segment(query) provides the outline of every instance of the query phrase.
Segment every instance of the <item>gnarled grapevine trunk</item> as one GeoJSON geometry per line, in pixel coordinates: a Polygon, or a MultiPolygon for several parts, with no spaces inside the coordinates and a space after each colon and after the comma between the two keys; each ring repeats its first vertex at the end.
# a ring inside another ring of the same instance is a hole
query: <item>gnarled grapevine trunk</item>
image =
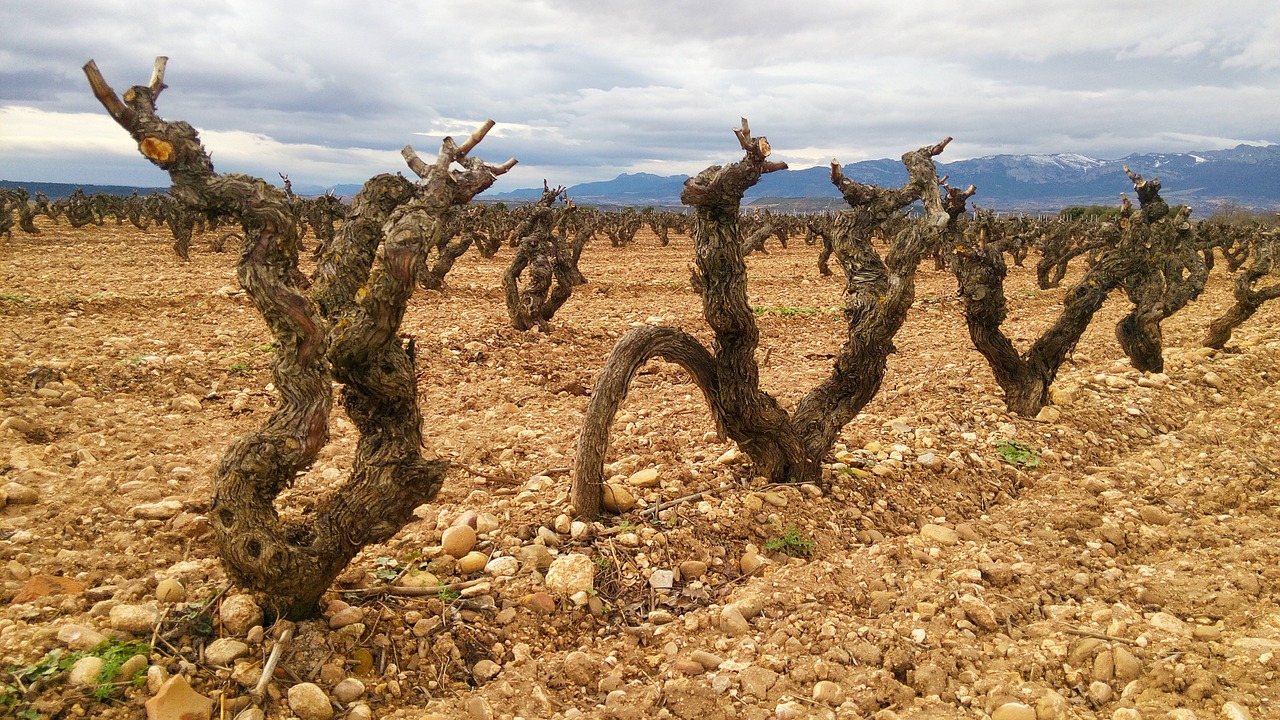
{"type": "Polygon", "coordinates": [[[756,472],[775,481],[810,481],[819,478],[821,463],[841,428],[873,397],[883,376],[885,359],[892,350],[891,339],[912,301],[912,276],[921,254],[936,243],[937,224],[913,228],[894,239],[887,264],[870,247],[871,234],[883,219],[931,192],[935,219],[940,213],[936,174],[931,158],[942,150],[947,141],[903,156],[912,180],[901,190],[886,190],[845,181],[836,164],[831,176],[856,206],[844,216],[834,244],[846,270],[849,334],[830,378],[802,400],[793,418],[759,384],[759,369],[754,356],[760,336],[746,293],[747,278],[740,215],[741,196],[765,173],[786,168],[785,164],[766,160],[771,150],[765,138],[753,138],[745,118],[735,132],[746,157],[728,166],[713,166],[685,182],[681,201],[695,208],[693,235],[696,251],[693,284],[702,297],[703,316],[715,334],[710,350],[676,328],[641,328],[625,335],[615,347],[598,378],[578,442],[573,485],[574,508],[580,516],[596,516],[601,510],[603,467],[610,426],[636,370],[652,357],[662,357],[687,369],[709,403],[719,431],[735,440],[754,462],[756,472]]]}
{"type": "Polygon", "coordinates": [[[1256,286],[1262,279],[1273,273],[1276,255],[1280,250],[1280,231],[1273,230],[1252,240],[1252,261],[1248,267],[1237,272],[1233,286],[1234,304],[1210,323],[1202,345],[1221,350],[1229,340],[1235,328],[1253,316],[1262,304],[1280,297],[1280,282],[1261,287],[1256,286]]]}
{"type": "Polygon", "coordinates": [[[342,233],[325,247],[312,284],[298,272],[299,238],[294,210],[286,193],[256,177],[217,173],[194,128],[183,122],[161,120],[155,113],[155,100],[162,90],[166,58],[158,58],[149,85],[132,87],[118,98],[91,61],[84,67],[94,93],[112,117],[135,138],[143,155],[171,175],[173,198],[201,213],[237,217],[245,239],[237,270],[240,282],[269,327],[277,347],[271,372],[281,398],[277,409],[260,429],[234,441],[224,454],[215,473],[211,518],[224,567],[234,580],[263,594],[268,608],[289,618],[312,614],[318,599],[361,547],[388,539],[411,517],[412,508],[436,495],[443,481],[446,463],[421,457],[421,424],[413,360],[397,335],[425,244],[437,235],[447,209],[467,201],[515,163],[492,167],[466,155],[493,125],[490,121],[460,147],[447,137],[435,163],[428,166],[408,146],[402,153],[422,183],[383,174],[370,180],[356,198],[342,233]],[[285,523],[274,508],[275,497],[310,465],[327,440],[334,379],[343,384],[342,400],[360,435],[350,477],[302,519],[285,523]]]}

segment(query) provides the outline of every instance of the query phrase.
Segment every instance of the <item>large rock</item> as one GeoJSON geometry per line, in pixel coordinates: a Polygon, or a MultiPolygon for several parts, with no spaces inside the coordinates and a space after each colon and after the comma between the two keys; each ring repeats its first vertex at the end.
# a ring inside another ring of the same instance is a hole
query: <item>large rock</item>
{"type": "Polygon", "coordinates": [[[291,710],[302,720],[328,720],[333,717],[334,712],[328,696],[321,688],[313,683],[305,682],[292,686],[288,692],[288,703],[291,710]]]}
{"type": "Polygon", "coordinates": [[[241,636],[247,633],[250,628],[263,623],[263,612],[251,596],[240,594],[226,598],[222,603],[220,610],[220,618],[224,629],[232,635],[241,636]]]}
{"type": "Polygon", "coordinates": [[[208,720],[212,715],[214,701],[194,691],[182,675],[174,675],[163,683],[155,695],[145,703],[148,720],[208,720]]]}
{"type": "Polygon", "coordinates": [[[570,553],[556,558],[551,564],[545,576],[545,583],[548,589],[557,594],[566,597],[570,597],[580,592],[593,590],[595,565],[589,557],[576,553],[570,553]]]}

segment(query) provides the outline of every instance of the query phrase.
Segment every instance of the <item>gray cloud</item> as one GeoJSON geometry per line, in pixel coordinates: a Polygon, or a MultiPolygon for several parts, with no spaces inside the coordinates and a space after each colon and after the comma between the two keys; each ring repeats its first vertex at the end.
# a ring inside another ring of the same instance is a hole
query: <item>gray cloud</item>
{"type": "Polygon", "coordinates": [[[522,161],[498,189],[611,178],[620,172],[691,173],[737,154],[730,128],[745,115],[792,166],[888,157],[953,134],[947,160],[1003,152],[1075,152],[1111,159],[1134,152],[1204,150],[1247,142],[1279,142],[1273,109],[1280,105],[1280,8],[1265,0],[1211,4],[1178,0],[1149,9],[1097,0],[1043,8],[1009,0],[963,5],[935,0],[887,7],[875,2],[819,1],[785,7],[759,0],[731,3],[497,0],[493,2],[261,3],[233,0],[187,7],[151,0],[122,4],[74,1],[8,9],[0,65],[0,175],[8,179],[164,184],[165,177],[142,161],[123,132],[111,125],[88,90],[79,67],[93,57],[117,91],[146,80],[155,54],[171,56],[160,113],[200,127],[219,167],[273,178],[280,171],[303,183],[358,182],[375,173],[402,170],[397,151],[406,143],[431,153],[441,136],[492,116],[500,125],[480,149],[484,157],[522,161]]]}

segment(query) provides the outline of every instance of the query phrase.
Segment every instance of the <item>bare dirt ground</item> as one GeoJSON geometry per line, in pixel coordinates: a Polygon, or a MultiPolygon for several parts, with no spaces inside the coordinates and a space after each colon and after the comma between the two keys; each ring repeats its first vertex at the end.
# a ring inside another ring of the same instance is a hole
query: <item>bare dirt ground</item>
{"type": "MultiPolygon", "coordinates": [[[[1128,305],[1113,296],[1058,379],[1053,417],[1040,421],[1008,415],[986,364],[968,343],[952,277],[926,262],[881,393],[844,432],[821,485],[767,487],[714,431],[700,394],[677,367],[655,362],[641,371],[614,428],[609,472],[641,501],[625,516],[584,528],[565,516],[574,443],[594,376],[618,336],[641,323],[672,324],[708,336],[688,280],[692,241],[679,236],[665,249],[644,232],[630,248],[590,245],[581,262],[588,279],[543,334],[509,329],[498,286],[510,249],[489,261],[469,252],[448,278],[446,291],[417,293],[403,329],[416,338],[427,449],[455,462],[445,489],[393,542],[365,550],[331,594],[325,617],[299,624],[260,706],[268,718],[323,717],[326,697],[335,717],[424,718],[1247,718],[1280,717],[1280,578],[1276,473],[1280,466],[1277,307],[1264,307],[1221,353],[1197,347],[1205,326],[1229,301],[1229,281],[1220,265],[1203,297],[1165,323],[1167,374],[1145,375],[1128,368],[1111,330],[1128,305]],[[443,529],[473,510],[488,568],[467,574],[440,547],[443,529]],[[591,557],[595,588],[575,603],[544,585],[548,562],[574,553],[591,557]],[[377,589],[433,581],[477,581],[456,591],[409,598],[377,589]],[[996,444],[1009,439],[1038,450],[1038,467],[1019,467],[1000,458],[996,444]],[[311,682],[323,691],[320,709],[290,708],[290,688],[311,682]],[[715,492],[650,516],[642,509],[707,489],[715,492]]],[[[224,606],[234,596],[213,554],[207,520],[211,473],[228,441],[261,423],[272,407],[270,336],[234,280],[235,253],[212,254],[198,238],[189,264],[175,260],[164,233],[113,227],[72,229],[43,222],[41,235],[0,240],[0,466],[8,502],[0,514],[0,669],[9,669],[0,716],[138,718],[163,678],[181,674],[228,719],[245,706],[277,629],[238,629],[224,606]],[[67,655],[99,638],[153,642],[138,684],[93,690],[93,680],[35,667],[53,649],[67,655]]],[[[813,247],[749,257],[750,299],[760,314],[762,384],[790,407],[825,375],[841,337],[840,280],[818,276],[813,247]]],[[[337,410],[332,443],[279,502],[283,515],[301,514],[347,470],[355,432],[337,410]]],[[[1031,269],[1016,269],[1009,281],[1012,335],[1023,348],[1048,324],[1064,292],[1038,290],[1031,269]]]]}

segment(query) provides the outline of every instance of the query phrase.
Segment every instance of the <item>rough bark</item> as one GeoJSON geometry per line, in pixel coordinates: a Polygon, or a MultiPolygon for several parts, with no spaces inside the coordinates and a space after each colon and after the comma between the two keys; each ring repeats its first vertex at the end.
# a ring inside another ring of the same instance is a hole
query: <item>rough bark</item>
{"type": "Polygon", "coordinates": [[[1007,310],[1003,283],[1007,273],[1004,254],[989,214],[982,214],[979,218],[948,233],[943,247],[958,282],[970,337],[991,368],[996,381],[1004,391],[1006,407],[1013,413],[1033,417],[1048,402],[1050,388],[1063,361],[1072,350],[1111,291],[1120,286],[1133,270],[1138,260],[1131,251],[1136,239],[1130,234],[1116,237],[1078,283],[1067,292],[1060,312],[1054,323],[1024,353],[1019,351],[1001,329],[1007,310]]]}
{"type": "Polygon", "coordinates": [[[1116,326],[1117,339],[1136,370],[1163,372],[1161,322],[1183,308],[1202,292],[1208,275],[1208,267],[1201,254],[1186,209],[1173,213],[1159,194],[1161,186],[1158,179],[1147,180],[1125,167],[1139,197],[1140,210],[1125,218],[1138,241],[1129,247],[1144,258],[1123,286],[1134,307],[1116,326]]]}
{"type": "MultiPolygon", "coordinates": [[[[578,258],[589,234],[581,239],[582,245],[572,244],[556,232],[564,226],[563,216],[558,217],[553,206],[564,194],[564,187],[551,188],[544,183],[543,197],[532,207],[528,217],[517,233],[520,238],[515,255],[503,276],[504,299],[513,328],[523,331],[538,327],[543,333],[550,330],[549,321],[571,296],[574,287],[588,282],[577,267],[578,258]],[[520,279],[523,274],[525,279],[523,288],[520,279]]],[[[566,214],[575,211],[572,203],[567,203],[566,214]]]]}
{"type": "MultiPolygon", "coordinates": [[[[851,210],[837,244],[849,279],[849,335],[830,378],[802,400],[793,419],[760,385],[755,355],[760,335],[748,299],[740,209],[741,196],[765,173],[786,168],[785,164],[767,160],[770,150],[765,138],[753,138],[745,118],[735,133],[746,157],[728,166],[712,166],[686,182],[680,199],[695,209],[693,232],[696,254],[692,282],[702,297],[703,315],[715,336],[709,351],[684,332],[671,328],[642,328],[623,337],[602,370],[578,441],[573,492],[576,513],[589,517],[600,513],[602,466],[608,443],[608,429],[635,372],[648,359],[660,355],[688,369],[708,402],[719,429],[751,457],[756,472],[776,482],[811,481],[820,477],[821,463],[839,431],[874,394],[883,375],[884,359],[892,349],[891,339],[912,301],[912,275],[921,252],[932,246],[937,225],[914,230],[894,245],[886,265],[870,247],[870,233],[881,213],[897,211],[932,190],[937,207],[936,175],[931,159],[947,142],[904,155],[912,179],[902,191],[857,186],[861,214],[851,210]],[[869,267],[882,270],[872,283],[863,281],[869,267]]],[[[833,167],[833,182],[844,177],[833,167]]]]}
{"type": "Polygon", "coordinates": [[[1258,283],[1274,272],[1276,255],[1280,250],[1280,231],[1273,230],[1266,234],[1258,237],[1253,241],[1252,261],[1248,267],[1236,273],[1233,286],[1234,303],[1220,316],[1211,322],[1202,344],[1206,347],[1222,349],[1230,339],[1234,329],[1252,317],[1264,303],[1280,297],[1280,282],[1258,288],[1258,283]]]}
{"type": "Polygon", "coordinates": [[[84,68],[93,91],[110,115],[135,138],[143,155],[171,175],[173,198],[202,214],[220,214],[238,218],[245,239],[237,270],[240,282],[266,322],[276,343],[272,373],[281,401],[263,427],[238,439],[225,451],[213,478],[214,497],[210,514],[223,566],[235,581],[262,593],[269,610],[291,618],[312,615],[319,597],[362,546],[388,539],[411,517],[412,508],[436,495],[447,463],[423,458],[413,359],[396,334],[414,284],[415,261],[450,206],[467,202],[515,162],[492,168],[467,155],[492,124],[485,126],[460,147],[447,137],[434,165],[427,165],[407,146],[404,157],[423,180],[417,185],[385,175],[370,180],[352,205],[352,220],[319,263],[311,298],[302,292],[307,284],[298,271],[298,231],[287,195],[259,178],[217,173],[194,128],[185,122],[161,120],[155,113],[155,99],[164,88],[165,58],[157,58],[151,81],[116,96],[91,60],[84,68]],[[342,400],[360,435],[350,477],[301,519],[284,523],[274,507],[275,497],[309,466],[327,440],[333,379],[343,383],[342,400]],[[450,163],[460,163],[464,169],[450,172],[450,163]]]}

